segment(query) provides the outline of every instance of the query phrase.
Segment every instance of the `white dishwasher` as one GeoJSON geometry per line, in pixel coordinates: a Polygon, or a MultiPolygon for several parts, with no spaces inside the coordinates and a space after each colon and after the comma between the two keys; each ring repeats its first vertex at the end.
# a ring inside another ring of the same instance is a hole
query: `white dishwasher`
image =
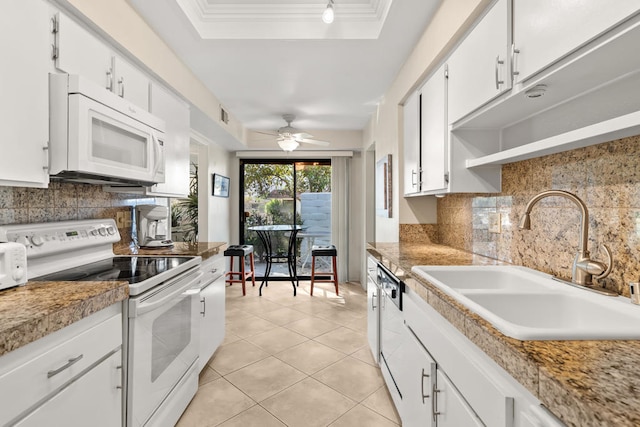
{"type": "Polygon", "coordinates": [[[405,326],[402,310],[402,298],[404,291],[404,283],[383,266],[378,264],[378,286],[380,290],[380,351],[381,369],[396,407],[400,408],[402,397],[402,391],[399,385],[398,380],[405,358],[403,349],[409,337],[405,326]]]}

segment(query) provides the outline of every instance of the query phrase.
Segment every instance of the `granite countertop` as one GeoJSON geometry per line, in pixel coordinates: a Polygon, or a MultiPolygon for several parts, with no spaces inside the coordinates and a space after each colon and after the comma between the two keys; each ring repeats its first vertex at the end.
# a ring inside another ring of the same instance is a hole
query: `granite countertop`
{"type": "Polygon", "coordinates": [[[392,271],[404,279],[407,285],[424,299],[468,338],[540,400],[548,409],[569,426],[583,427],[594,426],[640,426],[640,368],[640,341],[607,340],[603,341],[522,341],[506,337],[487,322],[423,279],[409,273],[414,265],[478,265],[501,264],[495,260],[441,245],[397,243],[370,243],[367,251],[392,271]]]}
{"type": "MultiPolygon", "coordinates": [[[[28,282],[26,285],[0,291],[0,356],[45,336],[109,306],[128,298],[128,282],[124,281],[85,282],[71,281],[59,282],[28,282]]],[[[218,254],[226,248],[226,242],[202,242],[193,244],[176,242],[172,248],[156,249],[139,249],[134,246],[114,245],[114,255],[154,255],[201,256],[204,260],[218,254]]]]}
{"type": "Polygon", "coordinates": [[[81,319],[128,298],[128,281],[76,282],[64,281],[66,282],[29,282],[25,285],[0,291],[0,356],[63,328],[81,319]]]}
{"type": "Polygon", "coordinates": [[[169,248],[147,249],[137,248],[134,244],[126,245],[114,245],[114,253],[117,255],[162,255],[185,256],[201,256],[203,261],[218,254],[226,249],[227,242],[201,242],[195,243],[179,242],[175,242],[173,246],[169,248]]]}

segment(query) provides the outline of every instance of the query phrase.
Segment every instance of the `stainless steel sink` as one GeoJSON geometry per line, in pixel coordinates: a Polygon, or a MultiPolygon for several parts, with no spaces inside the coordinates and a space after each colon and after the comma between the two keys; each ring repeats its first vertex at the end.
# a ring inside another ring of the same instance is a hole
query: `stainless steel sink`
{"type": "Polygon", "coordinates": [[[578,340],[601,339],[640,339],[640,307],[630,303],[629,298],[603,296],[581,289],[575,288],[553,280],[550,275],[522,267],[510,266],[416,266],[411,270],[428,281],[486,320],[506,336],[522,340],[578,340]]]}

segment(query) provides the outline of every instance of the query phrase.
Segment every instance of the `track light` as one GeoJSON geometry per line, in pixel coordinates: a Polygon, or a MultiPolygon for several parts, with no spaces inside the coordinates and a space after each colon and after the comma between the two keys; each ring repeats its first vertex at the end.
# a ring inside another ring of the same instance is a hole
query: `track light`
{"type": "Polygon", "coordinates": [[[326,24],[330,24],[334,21],[334,17],[333,0],[329,0],[327,6],[322,15],[322,19],[326,24]]]}

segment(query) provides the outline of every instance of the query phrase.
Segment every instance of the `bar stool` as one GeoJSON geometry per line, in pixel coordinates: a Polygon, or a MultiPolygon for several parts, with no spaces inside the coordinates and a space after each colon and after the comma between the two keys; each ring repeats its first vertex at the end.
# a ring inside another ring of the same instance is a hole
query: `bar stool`
{"type": "Polygon", "coordinates": [[[224,252],[224,256],[230,256],[230,269],[225,275],[225,284],[242,283],[242,288],[243,296],[247,295],[245,286],[247,278],[251,278],[253,286],[255,286],[255,271],[253,247],[252,245],[230,245],[224,252]],[[240,271],[234,271],[234,258],[239,257],[240,271]],[[246,271],[245,263],[247,255],[249,256],[250,266],[250,271],[246,271]]]}
{"type": "Polygon", "coordinates": [[[334,283],[336,295],[339,295],[338,290],[337,254],[337,250],[335,245],[313,245],[311,252],[312,259],[311,276],[311,284],[310,295],[313,296],[314,282],[321,282],[334,283]],[[316,257],[332,257],[332,272],[315,272],[316,257]],[[329,279],[316,279],[315,276],[328,276],[332,277],[329,279]]]}

